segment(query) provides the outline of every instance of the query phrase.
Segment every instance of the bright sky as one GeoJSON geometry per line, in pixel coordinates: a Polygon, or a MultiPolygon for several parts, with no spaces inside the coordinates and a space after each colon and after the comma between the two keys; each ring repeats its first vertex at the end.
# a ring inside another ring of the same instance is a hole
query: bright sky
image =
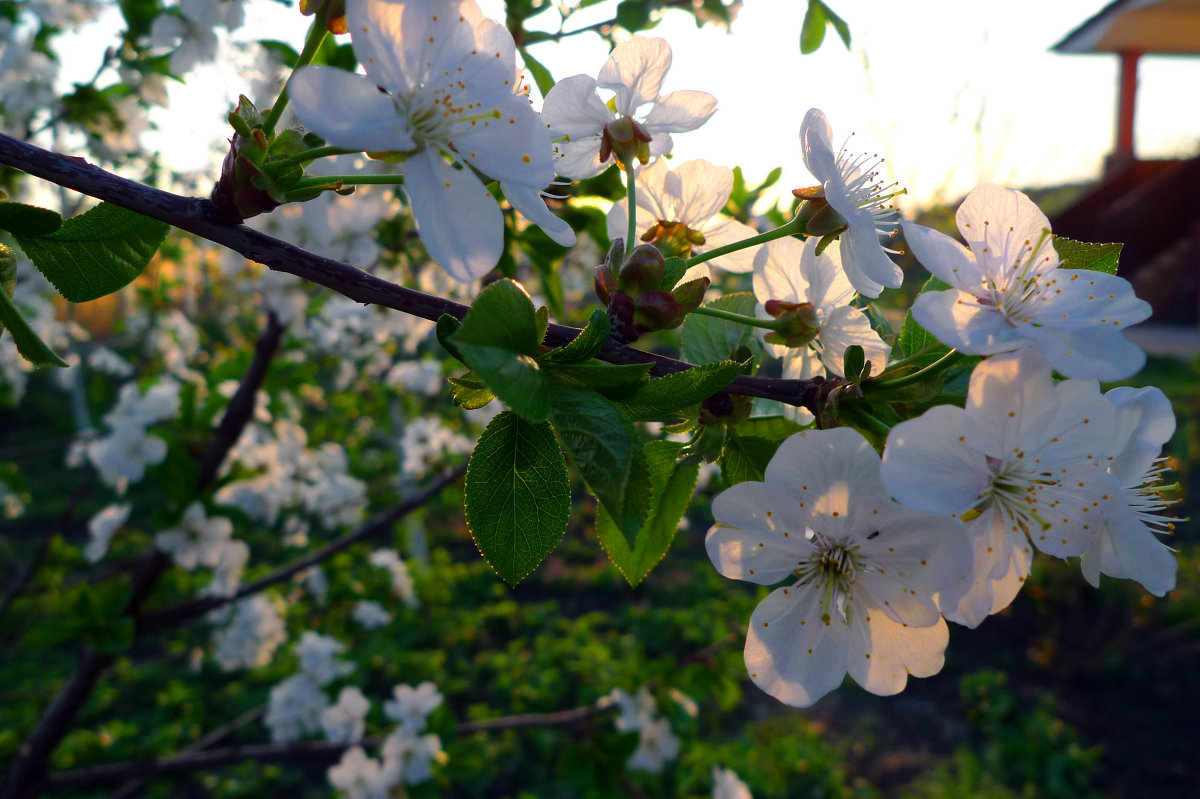
{"type": "MultiPolygon", "coordinates": [[[[675,57],[664,90],[697,89],[713,93],[720,101],[717,113],[701,130],[675,136],[677,161],[702,157],[719,164],[742,166],[750,180],[760,179],[775,165],[784,166],[783,189],[811,183],[800,158],[797,132],[806,110],[814,106],[826,111],[838,143],[853,131],[850,149],[876,151],[887,158],[883,173],[909,190],[902,207],[955,199],[984,179],[1019,188],[1081,180],[1097,175],[1115,135],[1116,56],[1055,55],[1047,49],[1107,3],[1103,0],[1008,0],[996,2],[953,0],[829,0],[852,28],[852,48],[848,51],[831,31],[817,54],[801,56],[798,41],[805,4],[799,0],[746,0],[731,32],[698,28],[683,12],[669,12],[651,34],[669,39],[675,57]]],[[[1187,156],[1200,152],[1200,110],[1194,87],[1200,84],[1200,58],[1146,57],[1141,62],[1135,141],[1140,157],[1187,156]]],[[[160,118],[164,130],[152,140],[164,149],[166,162],[181,169],[203,169],[209,148],[228,134],[221,117],[244,87],[235,75],[213,71],[172,99],[192,113],[160,118]]],[[[582,72],[596,75],[608,52],[598,36],[584,35],[568,39],[569,45],[541,44],[532,51],[559,78],[582,72]]],[[[298,48],[308,20],[277,3],[250,2],[247,24],[238,36],[289,38],[298,48]]],[[[589,9],[578,25],[611,17],[614,1],[589,9]]],[[[481,0],[485,11],[499,17],[500,0],[481,0]]]]}

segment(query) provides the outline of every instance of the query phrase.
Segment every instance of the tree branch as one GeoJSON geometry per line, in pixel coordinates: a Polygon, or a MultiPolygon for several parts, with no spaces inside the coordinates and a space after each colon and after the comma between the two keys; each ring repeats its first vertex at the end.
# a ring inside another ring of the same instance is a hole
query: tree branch
{"type": "MultiPolygon", "coordinates": [[[[114,175],[79,158],[61,155],[0,133],[0,162],[35,176],[159,220],[236,251],[248,259],[319,284],[358,302],[376,304],[435,322],[443,313],[461,319],[470,307],[394,284],[352,266],[318,255],[245,226],[221,222],[210,214],[211,205],[207,199],[183,197],[114,175]]],[[[727,392],[771,399],[816,411],[834,389],[845,384],[843,380],[820,378],[800,380],[738,376],[728,388],[727,392]]],[[[695,368],[692,364],[608,341],[597,357],[611,363],[651,363],[653,375],[663,375],[695,368]]],[[[579,329],[551,323],[545,341],[549,347],[563,346],[575,337],[579,329]]]]}
{"type": "MultiPolygon", "coordinates": [[[[350,746],[377,747],[383,743],[384,736],[372,736],[355,744],[309,741],[286,744],[249,745],[179,754],[173,757],[155,758],[82,768],[50,776],[39,788],[50,791],[89,787],[101,784],[131,779],[147,779],[166,774],[212,769],[247,760],[263,763],[273,763],[301,761],[307,764],[334,764],[350,746]]],[[[613,708],[613,703],[602,700],[592,704],[558,712],[525,714],[471,722],[461,722],[456,729],[457,735],[532,727],[567,726],[586,720],[613,708]]]]}
{"type": "Polygon", "coordinates": [[[423,506],[445,488],[462,477],[466,469],[465,465],[444,474],[422,491],[401,503],[377,514],[357,529],[296,560],[256,580],[243,584],[235,594],[227,597],[205,597],[180,603],[137,618],[136,634],[141,635],[168,629],[202,615],[214,609],[260,591],[272,584],[288,579],[306,568],[321,562],[338,552],[356,543],[386,532],[397,521],[409,513],[423,506]]]}

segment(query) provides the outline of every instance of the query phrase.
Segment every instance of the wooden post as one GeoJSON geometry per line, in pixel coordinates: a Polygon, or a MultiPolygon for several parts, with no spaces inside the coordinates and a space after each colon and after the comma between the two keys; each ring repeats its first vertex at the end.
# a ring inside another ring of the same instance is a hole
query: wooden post
{"type": "Polygon", "coordinates": [[[1135,101],[1137,86],[1137,64],[1142,52],[1136,51],[1125,51],[1120,53],[1121,61],[1119,79],[1119,100],[1115,150],[1113,155],[1115,160],[1132,160],[1134,156],[1134,125],[1135,101]]]}

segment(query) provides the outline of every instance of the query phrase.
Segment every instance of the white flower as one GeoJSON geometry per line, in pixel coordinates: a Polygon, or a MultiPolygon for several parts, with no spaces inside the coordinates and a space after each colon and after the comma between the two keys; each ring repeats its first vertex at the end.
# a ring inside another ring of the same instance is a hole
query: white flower
{"type": "Polygon", "coordinates": [[[179,412],[181,385],[172,378],[164,378],[152,386],[143,394],[135,383],[126,383],[120,390],[117,402],[104,417],[104,421],[112,428],[130,425],[135,425],[145,428],[152,424],[174,418],[179,412]]]}
{"type": "MultiPolygon", "coordinates": [[[[831,373],[843,378],[845,351],[854,344],[862,346],[866,359],[872,363],[872,374],[879,374],[885,368],[890,349],[873,329],[864,311],[851,305],[855,292],[843,268],[842,251],[838,242],[830,243],[821,255],[816,255],[817,239],[809,237],[804,243],[792,238],[780,239],[770,243],[760,252],[755,264],[753,287],[759,303],[757,315],[761,318],[770,318],[764,306],[772,300],[788,304],[812,303],[818,329],[813,340],[803,347],[790,347],[779,344],[767,344],[769,352],[784,359],[783,378],[806,379],[831,373]]],[[[812,414],[803,409],[785,405],[785,414],[802,423],[812,422],[812,414]]]]}
{"type": "Polygon", "coordinates": [[[394,699],[386,701],[384,705],[384,713],[386,717],[400,725],[403,729],[413,734],[419,733],[425,726],[429,715],[441,705],[443,698],[437,688],[436,684],[430,681],[425,681],[414,687],[406,684],[396,685],[393,689],[394,699]]]}
{"type": "Polygon", "coordinates": [[[270,729],[272,741],[279,743],[289,743],[322,729],[321,720],[329,701],[319,686],[304,672],[290,676],[270,690],[267,710],[263,719],[270,729]]]}
{"type": "Polygon", "coordinates": [[[309,630],[303,633],[296,650],[297,657],[300,663],[301,672],[319,686],[323,686],[336,679],[352,672],[355,664],[335,659],[346,649],[346,645],[332,637],[319,634],[309,630]]]}
{"type": "Polygon", "coordinates": [[[667,719],[657,718],[646,722],[639,730],[639,740],[638,747],[631,756],[627,765],[632,769],[655,773],[660,772],[666,763],[676,758],[680,750],[680,743],[678,738],[673,732],[667,719]]]}
{"type": "Polygon", "coordinates": [[[100,346],[91,351],[87,358],[87,365],[95,370],[117,377],[128,377],[133,374],[134,368],[130,363],[109,347],[100,346]]]}
{"type": "Polygon", "coordinates": [[[835,154],[832,143],[832,129],[823,112],[817,109],[810,109],[803,120],[800,135],[804,164],[822,186],[824,197],[831,207],[846,221],[848,228],[841,237],[845,267],[850,281],[856,290],[868,297],[878,297],[883,288],[898,288],[904,279],[901,270],[888,256],[879,239],[880,234],[894,235],[898,217],[887,201],[898,193],[889,191],[894,186],[884,186],[874,170],[882,161],[877,155],[859,155],[847,153],[844,146],[835,154]]]}
{"type": "Polygon", "coordinates": [[[1117,410],[1114,455],[1107,468],[1119,485],[1118,500],[1111,516],[1104,522],[1094,543],[1081,557],[1082,572],[1089,583],[1098,587],[1100,574],[1137,581],[1154,595],[1163,596],[1175,587],[1177,563],[1172,549],[1161,542],[1157,536],[1173,532],[1173,521],[1161,514],[1172,502],[1161,497],[1161,477],[1166,468],[1159,457],[1161,448],[1175,431],[1175,418],[1169,401],[1159,389],[1118,387],[1106,393],[1105,397],[1117,410]]]}
{"type": "Polygon", "coordinates": [[[600,174],[611,160],[611,136],[607,126],[618,120],[627,119],[643,142],[648,141],[649,156],[658,157],[672,150],[671,133],[694,130],[704,123],[716,110],[716,99],[708,93],[696,91],[678,91],[660,96],[659,92],[671,62],[671,48],[664,39],[635,36],[614,48],[597,79],[581,74],[561,80],[546,95],[542,114],[555,137],[569,137],[556,146],[562,157],[557,166],[558,172],[567,177],[583,179],[600,174]],[[612,109],[597,95],[597,88],[615,91],[612,109]],[[635,115],[645,105],[651,106],[642,118],[635,120],[635,115]],[[610,136],[606,152],[604,138],[610,136]]]}
{"type": "Polygon", "coordinates": [[[160,464],[167,455],[167,444],[163,439],[147,434],[145,428],[135,424],[118,426],[106,436],[89,442],[87,446],[88,458],[99,473],[102,482],[116,490],[122,496],[129,484],[138,482],[144,477],[147,466],[160,464]]]}
{"type": "Polygon", "coordinates": [[[336,704],[329,706],[323,711],[321,719],[322,727],[327,740],[342,743],[356,743],[362,739],[365,729],[365,718],[370,708],[370,703],[358,687],[346,686],[341,689],[336,704]]]}
{"type": "Polygon", "coordinates": [[[516,94],[515,45],[504,27],[483,17],[473,0],[346,0],[347,20],[356,57],[368,73],[364,76],[328,67],[306,67],[293,74],[289,90],[298,119],[333,145],[356,150],[406,152],[404,183],[421,237],[432,258],[458,280],[470,282],[495,267],[503,247],[503,220],[498,206],[473,171],[472,167],[491,177],[523,187],[546,187],[554,178],[553,151],[546,128],[523,95],[516,94]],[[445,160],[445,155],[463,166],[459,170],[445,160]]]}
{"type": "Polygon", "coordinates": [[[118,529],[123,526],[128,519],[132,509],[132,505],[128,503],[109,505],[92,517],[87,524],[90,540],[83,552],[89,562],[94,563],[100,560],[108,550],[112,538],[118,529]]]}
{"type": "Polygon", "coordinates": [[[713,500],[714,525],[705,539],[709,557],[722,575],[767,586],[789,580],[761,602],[751,616],[744,655],[750,678],[767,693],[792,706],[809,706],[840,684],[847,673],[869,692],[885,695],[902,691],[909,675],[930,676],[941,669],[949,633],[932,596],[958,579],[970,566],[966,537],[959,521],[907,509],[891,500],[880,479],[878,455],[859,433],[847,427],[798,433],[784,441],[766,468],[766,481],[738,483],[713,500]]]}
{"type": "Polygon", "coordinates": [[[884,482],[896,498],[910,507],[941,514],[975,516],[967,523],[974,546],[974,571],[939,597],[940,609],[948,619],[973,627],[1011,603],[1029,572],[1033,546],[1055,557],[1077,556],[1091,547],[1117,495],[1117,486],[1102,464],[1111,446],[1115,412],[1092,381],[1070,380],[1054,385],[1049,365],[1029,350],[990,358],[977,365],[972,373],[965,409],[943,404],[894,427],[888,437],[882,468],[884,482]]]}
{"type": "Polygon", "coordinates": [[[351,618],[365,629],[372,630],[386,625],[391,622],[392,616],[379,602],[368,600],[357,601],[351,612],[351,618]]]}
{"type": "Polygon", "coordinates": [[[1144,320],[1151,314],[1150,305],[1135,297],[1129,282],[1099,271],[1060,268],[1046,216],[1022,193],[983,183],[969,194],[956,213],[956,222],[969,250],[946,235],[907,222],[903,225],[907,242],[923,266],[954,289],[920,295],[912,307],[913,318],[941,341],[966,353],[987,355],[1029,348],[1039,351],[1057,371],[1068,377],[1118,380],[1136,373],[1144,363],[1144,353],[1124,336],[1120,329],[1144,320]]]}
{"type": "Polygon", "coordinates": [[[415,736],[404,728],[400,728],[387,736],[382,747],[383,765],[382,771],[384,783],[388,786],[403,784],[417,784],[432,778],[432,764],[446,762],[447,757],[443,750],[439,736],[431,734],[415,736]]]}
{"type": "Polygon", "coordinates": [[[229,541],[233,531],[232,521],[224,517],[207,518],[203,504],[197,501],[188,506],[178,527],[159,533],[155,536],[155,545],[161,551],[172,556],[173,561],[177,566],[190,571],[200,565],[215,567],[219,564],[222,550],[229,541]]]}
{"type": "Polygon", "coordinates": [[[409,420],[404,427],[401,445],[404,455],[403,467],[404,474],[419,477],[424,475],[429,465],[437,463],[448,454],[465,454],[471,452],[474,445],[472,441],[448,428],[439,416],[427,415],[409,420]]]}
{"type": "Polygon", "coordinates": [[[401,560],[395,550],[389,549],[380,549],[372,552],[369,556],[369,562],[373,565],[388,570],[390,574],[392,591],[394,595],[401,599],[408,608],[412,609],[420,606],[420,602],[415,592],[412,576],[405,562],[401,560]]]}
{"type": "MultiPolygon", "coordinates": [[[[239,601],[233,605],[232,615],[227,625],[214,634],[214,656],[221,668],[230,671],[240,668],[254,668],[267,665],[272,659],[277,648],[286,641],[287,637],[283,616],[278,603],[269,596],[259,593],[239,601]]],[[[275,718],[282,724],[281,709],[277,709],[275,718]]],[[[290,689],[281,689],[279,700],[283,700],[284,696],[290,689]]]]}
{"type": "MultiPolygon", "coordinates": [[[[736,220],[719,215],[732,193],[733,170],[701,159],[687,161],[672,171],[664,159],[660,159],[638,172],[636,178],[637,232],[642,240],[657,242],[666,255],[690,257],[755,236],[756,231],[736,220]]],[[[752,271],[758,247],[750,247],[715,258],[707,263],[735,273],[752,271]]],[[[622,199],[612,206],[607,216],[607,228],[610,239],[627,236],[628,200],[622,199]]],[[[709,275],[702,265],[689,271],[684,280],[709,275]]]]}
{"type": "Polygon", "coordinates": [[[337,765],[328,768],[327,775],[332,786],[340,790],[344,799],[382,799],[387,794],[379,761],[366,756],[362,748],[357,746],[347,750],[337,765]]]}
{"type": "Polygon", "coordinates": [[[712,775],[714,784],[713,788],[712,799],[753,799],[748,787],[731,769],[713,766],[712,775]]]}

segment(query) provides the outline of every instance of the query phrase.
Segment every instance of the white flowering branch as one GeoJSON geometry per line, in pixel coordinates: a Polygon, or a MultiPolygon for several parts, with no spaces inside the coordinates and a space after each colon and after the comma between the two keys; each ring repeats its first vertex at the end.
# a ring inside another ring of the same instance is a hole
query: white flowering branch
{"type": "MultiPolygon", "coordinates": [[[[76,157],[67,156],[0,134],[0,162],[29,174],[159,220],[236,251],[248,259],[313,282],[359,302],[380,305],[434,322],[444,314],[462,319],[470,307],[397,285],[350,265],[318,255],[245,226],[225,223],[213,217],[209,200],[177,195],[122,178],[76,157]]],[[[834,390],[847,384],[841,379],[819,377],[803,380],[742,376],[736,378],[725,392],[769,399],[814,410],[819,409],[834,390]]],[[[623,345],[610,340],[596,356],[603,361],[616,364],[651,363],[653,375],[660,376],[695,368],[692,364],[623,345]]],[[[580,329],[558,324],[550,324],[544,342],[553,347],[565,345],[576,337],[580,329]]]]}

